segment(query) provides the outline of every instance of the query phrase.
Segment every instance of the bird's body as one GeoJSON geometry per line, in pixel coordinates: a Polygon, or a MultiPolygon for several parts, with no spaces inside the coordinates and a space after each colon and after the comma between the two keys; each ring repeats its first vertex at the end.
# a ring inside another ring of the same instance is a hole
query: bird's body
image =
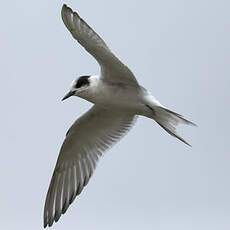
{"type": "Polygon", "coordinates": [[[153,98],[149,92],[142,87],[138,85],[130,85],[126,83],[118,82],[117,83],[111,82],[107,82],[103,80],[102,81],[103,77],[96,75],[92,75],[94,76],[90,76],[90,83],[91,87],[87,90],[87,93],[83,93],[80,97],[97,105],[105,108],[123,111],[132,113],[136,115],[145,115],[142,113],[146,110],[145,105],[150,99],[152,104],[157,103],[153,98]]]}
{"type": "Polygon", "coordinates": [[[179,123],[190,125],[194,125],[193,123],[185,119],[180,115],[168,109],[159,103],[144,87],[140,86],[132,72],[113,54],[102,39],[89,26],[78,14],[65,5],[62,7],[62,18],[64,23],[75,39],[97,60],[101,68],[101,75],[81,76],[73,81],[69,93],[62,99],[64,100],[71,96],[77,96],[93,103],[93,107],[76,121],[67,132],[66,137],[62,146],[50,184],[46,199],[44,211],[44,227],[52,225],[54,221],[58,221],[61,215],[64,214],[77,195],[79,195],[84,187],[88,182],[95,168],[100,156],[109,148],[123,137],[131,128],[135,122],[138,115],[144,116],[154,120],[171,135],[189,145],[187,142],[176,133],[176,127],[179,123]]]}

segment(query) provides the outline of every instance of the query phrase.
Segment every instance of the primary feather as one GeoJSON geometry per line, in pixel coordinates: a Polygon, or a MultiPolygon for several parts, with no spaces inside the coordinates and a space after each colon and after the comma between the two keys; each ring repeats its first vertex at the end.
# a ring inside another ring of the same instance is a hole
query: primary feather
{"type": "Polygon", "coordinates": [[[44,211],[44,227],[52,225],[54,221],[58,221],[61,215],[64,214],[77,195],[80,194],[83,188],[88,182],[94,170],[101,155],[109,148],[123,137],[132,127],[135,121],[135,115],[120,113],[119,112],[106,110],[94,105],[91,109],[76,121],[68,131],[60,152],[54,171],[49,188],[46,199],[44,211]]]}

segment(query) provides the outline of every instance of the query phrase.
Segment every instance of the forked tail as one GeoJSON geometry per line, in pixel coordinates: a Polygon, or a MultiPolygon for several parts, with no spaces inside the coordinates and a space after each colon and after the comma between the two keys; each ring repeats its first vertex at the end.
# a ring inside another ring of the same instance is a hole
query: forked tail
{"type": "Polygon", "coordinates": [[[186,144],[190,146],[192,146],[181,137],[177,134],[176,130],[176,126],[179,124],[183,124],[195,126],[197,125],[183,118],[183,116],[179,114],[160,106],[154,106],[153,110],[154,112],[154,120],[165,130],[171,135],[177,138],[186,144]]]}

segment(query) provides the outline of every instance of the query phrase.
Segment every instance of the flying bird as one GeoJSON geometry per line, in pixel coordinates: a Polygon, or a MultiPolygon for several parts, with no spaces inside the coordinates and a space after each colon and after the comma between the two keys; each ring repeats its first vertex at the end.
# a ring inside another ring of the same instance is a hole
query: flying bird
{"type": "Polygon", "coordinates": [[[100,75],[80,76],[72,82],[70,90],[63,99],[64,100],[72,96],[77,96],[93,103],[92,108],[79,118],[75,122],[68,131],[58,157],[46,198],[44,210],[44,227],[53,225],[54,221],[57,222],[62,214],[64,214],[77,195],[81,193],[82,189],[86,186],[95,169],[100,156],[109,148],[123,137],[131,128],[134,124],[138,116],[144,116],[153,120],[159,124],[166,132],[188,145],[189,145],[184,139],[177,134],[176,129],[177,124],[196,125],[185,119],[181,115],[170,110],[164,106],[152,96],[150,92],[140,85],[131,70],[118,59],[112,52],[100,36],[75,12],[64,4],[62,8],[61,14],[63,22],[74,38],[95,58],[100,66],[100,75]]]}

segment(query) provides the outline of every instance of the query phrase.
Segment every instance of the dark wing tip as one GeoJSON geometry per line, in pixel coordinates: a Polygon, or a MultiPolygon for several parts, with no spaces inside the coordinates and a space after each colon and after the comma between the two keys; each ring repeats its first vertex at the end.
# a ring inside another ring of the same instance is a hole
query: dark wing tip
{"type": "Polygon", "coordinates": [[[44,223],[43,226],[44,228],[49,227],[51,227],[53,225],[54,219],[52,218],[48,219],[50,220],[44,219],[44,223]]]}
{"type": "Polygon", "coordinates": [[[62,8],[62,12],[67,9],[70,8],[65,4],[63,4],[62,8]]]}
{"type": "Polygon", "coordinates": [[[69,7],[65,4],[63,4],[61,12],[62,18],[63,16],[69,7]]]}
{"type": "Polygon", "coordinates": [[[69,7],[65,4],[63,4],[61,12],[62,17],[68,12],[71,14],[75,15],[79,17],[78,13],[74,11],[69,7]]]}
{"type": "Polygon", "coordinates": [[[65,4],[63,4],[61,11],[62,16],[68,9],[71,9],[65,4]]]}
{"type": "Polygon", "coordinates": [[[73,10],[65,4],[63,4],[61,12],[61,17],[64,23],[68,30],[72,33],[73,29],[74,31],[73,24],[73,17],[77,17],[77,18],[81,19],[79,15],[78,16],[77,12],[73,12],[73,10]]]}

